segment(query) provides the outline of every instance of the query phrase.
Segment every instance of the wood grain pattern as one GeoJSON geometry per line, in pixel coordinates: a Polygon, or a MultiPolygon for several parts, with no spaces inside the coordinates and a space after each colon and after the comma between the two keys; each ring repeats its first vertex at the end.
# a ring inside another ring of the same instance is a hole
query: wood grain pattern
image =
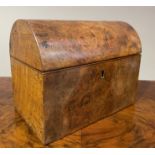
{"type": "Polygon", "coordinates": [[[42,69],[42,64],[40,56],[40,54],[35,38],[33,33],[30,27],[29,27],[27,22],[23,20],[19,21],[21,22],[17,22],[13,25],[12,30],[10,36],[10,55],[16,58],[18,58],[18,60],[22,60],[21,61],[31,65],[34,68],[38,68],[42,69]]]}
{"type": "Polygon", "coordinates": [[[65,136],[96,121],[121,109],[129,105],[134,103],[137,86],[138,77],[140,61],[140,55],[131,56],[114,60],[100,62],[93,64],[61,70],[45,73],[40,72],[31,68],[24,64],[12,58],[11,60],[13,77],[14,102],[18,111],[37,135],[41,141],[45,144],[52,142],[65,136]],[[104,73],[105,71],[104,79],[101,78],[101,74],[104,69],[104,73]]]}
{"type": "Polygon", "coordinates": [[[38,72],[23,64],[16,60],[12,58],[11,59],[12,77],[14,100],[15,106],[18,111],[27,122],[29,125],[35,132],[38,136],[38,137],[44,141],[44,117],[45,113],[44,115],[43,88],[43,76],[38,72]]]}
{"type": "Polygon", "coordinates": [[[74,147],[72,148],[79,147],[138,147],[142,148],[149,147],[155,147],[155,125],[154,127],[155,119],[155,94],[154,96],[155,88],[155,81],[139,81],[137,98],[135,104],[128,107],[122,110],[117,113],[99,121],[71,135],[67,136],[62,139],[48,145],[42,145],[40,142],[22,119],[17,113],[14,108],[12,101],[12,93],[11,82],[10,78],[2,78],[1,76],[0,81],[0,147],[16,147],[14,148],[21,147],[74,147]]]}
{"type": "Polygon", "coordinates": [[[45,114],[45,143],[48,143],[52,141],[60,138],[92,123],[125,107],[135,102],[135,96],[137,88],[138,77],[140,61],[140,56],[138,55],[128,57],[109,61],[101,62],[89,65],[72,68],[65,70],[57,71],[50,73],[44,75],[44,84],[45,90],[44,94],[45,114]],[[101,78],[102,71],[104,71],[104,79],[101,78]]]}
{"type": "Polygon", "coordinates": [[[14,102],[17,110],[36,134],[41,141],[45,144],[52,142],[78,130],[127,106],[134,103],[139,71],[141,46],[139,37],[135,31],[131,26],[124,22],[82,21],[66,21],[32,20],[17,20],[13,26],[10,38],[10,50],[12,74],[14,102]]]}
{"type": "Polygon", "coordinates": [[[39,70],[43,71],[52,70],[74,66],[110,59],[118,57],[126,56],[141,53],[141,46],[139,38],[137,34],[133,28],[128,24],[123,22],[93,21],[63,21],[41,20],[17,20],[14,25],[12,29],[10,41],[10,54],[14,57],[31,66],[39,70]]]}

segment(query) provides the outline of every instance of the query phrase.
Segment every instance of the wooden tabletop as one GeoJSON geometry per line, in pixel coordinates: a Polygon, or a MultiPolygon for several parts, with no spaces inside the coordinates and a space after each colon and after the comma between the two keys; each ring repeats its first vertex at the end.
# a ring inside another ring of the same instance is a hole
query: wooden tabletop
{"type": "Polygon", "coordinates": [[[155,81],[139,81],[139,85],[138,89],[137,100],[135,104],[124,109],[118,112],[87,127],[83,129],[78,131],[75,133],[55,142],[48,145],[42,145],[40,141],[39,141],[19,115],[15,110],[12,102],[12,98],[11,79],[9,78],[0,78],[0,147],[13,147],[17,148],[22,147],[79,147],[155,147],[155,81]]]}

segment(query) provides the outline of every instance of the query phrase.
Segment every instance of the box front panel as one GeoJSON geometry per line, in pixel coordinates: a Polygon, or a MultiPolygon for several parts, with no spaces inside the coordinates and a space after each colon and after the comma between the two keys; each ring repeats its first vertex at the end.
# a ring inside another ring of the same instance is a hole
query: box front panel
{"type": "Polygon", "coordinates": [[[138,79],[139,68],[140,62],[140,55],[131,56],[118,59],[114,59],[109,61],[105,61],[83,66],[75,67],[52,72],[44,75],[44,88],[45,92],[44,96],[46,117],[45,124],[46,142],[54,140],[64,136],[65,135],[73,132],[94,122],[119,110],[129,105],[134,103],[135,98],[138,79]]]}

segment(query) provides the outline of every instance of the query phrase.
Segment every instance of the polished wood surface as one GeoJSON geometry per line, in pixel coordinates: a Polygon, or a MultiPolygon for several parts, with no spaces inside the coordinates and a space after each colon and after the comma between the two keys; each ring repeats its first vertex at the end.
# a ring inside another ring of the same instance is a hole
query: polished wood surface
{"type": "Polygon", "coordinates": [[[14,105],[18,111],[23,117],[24,119],[29,125],[36,133],[40,140],[41,139],[43,142],[45,138],[43,137],[45,136],[44,131],[44,116],[45,118],[44,110],[44,106],[43,97],[44,93],[43,89],[43,75],[29,67],[20,62],[15,59],[11,58],[12,78],[13,93],[14,105]]]}
{"type": "Polygon", "coordinates": [[[137,85],[140,62],[141,45],[140,40],[135,30],[128,24],[123,22],[97,21],[64,21],[42,20],[17,20],[13,26],[10,37],[10,50],[12,77],[14,102],[17,110],[36,134],[43,144],[47,144],[55,141],[109,115],[129,105],[134,103],[137,85]]]}
{"type": "Polygon", "coordinates": [[[54,70],[57,69],[80,65],[114,58],[119,57],[137,54],[141,52],[141,45],[140,40],[137,34],[133,28],[128,24],[124,22],[100,21],[65,21],[43,20],[17,20],[14,24],[11,32],[10,39],[10,52],[11,56],[31,66],[32,67],[42,71],[54,70]]]}
{"type": "Polygon", "coordinates": [[[134,103],[137,90],[138,77],[140,61],[140,55],[135,55],[133,56],[127,57],[119,59],[92,64],[74,68],[47,74],[49,75],[44,76],[45,86],[44,101],[45,105],[44,108],[45,112],[44,116],[45,120],[45,138],[44,143],[48,143],[54,141],[63,137],[68,134],[72,133],[86,126],[123,108],[129,105],[134,103]],[[104,77],[102,77],[102,71],[104,71],[104,77]]]}
{"type": "Polygon", "coordinates": [[[109,60],[87,65],[49,72],[45,74],[35,70],[11,57],[13,90],[14,96],[14,103],[17,110],[36,134],[43,144],[47,144],[55,141],[82,128],[127,106],[134,103],[137,89],[138,77],[140,62],[140,55],[136,55],[125,57],[118,59],[109,60]],[[104,70],[104,75],[101,74],[104,70]]]}
{"type": "Polygon", "coordinates": [[[42,145],[40,141],[36,137],[31,130],[22,119],[15,110],[14,106],[12,102],[12,95],[11,82],[10,78],[0,78],[0,147],[155,147],[155,81],[139,81],[137,98],[135,104],[132,105],[112,115],[78,131],[72,134],[67,136],[62,139],[48,145],[42,145]]]}

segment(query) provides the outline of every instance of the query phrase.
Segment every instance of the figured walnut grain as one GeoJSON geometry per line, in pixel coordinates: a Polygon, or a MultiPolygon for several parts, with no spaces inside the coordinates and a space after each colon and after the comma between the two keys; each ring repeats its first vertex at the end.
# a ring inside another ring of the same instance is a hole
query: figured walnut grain
{"type": "Polygon", "coordinates": [[[12,29],[10,43],[10,55],[35,68],[42,71],[54,70],[68,67],[91,63],[93,62],[111,59],[135,54],[139,54],[141,51],[141,45],[140,40],[137,34],[133,28],[128,24],[124,22],[97,21],[65,21],[43,20],[17,20],[14,25],[12,29]]]}

